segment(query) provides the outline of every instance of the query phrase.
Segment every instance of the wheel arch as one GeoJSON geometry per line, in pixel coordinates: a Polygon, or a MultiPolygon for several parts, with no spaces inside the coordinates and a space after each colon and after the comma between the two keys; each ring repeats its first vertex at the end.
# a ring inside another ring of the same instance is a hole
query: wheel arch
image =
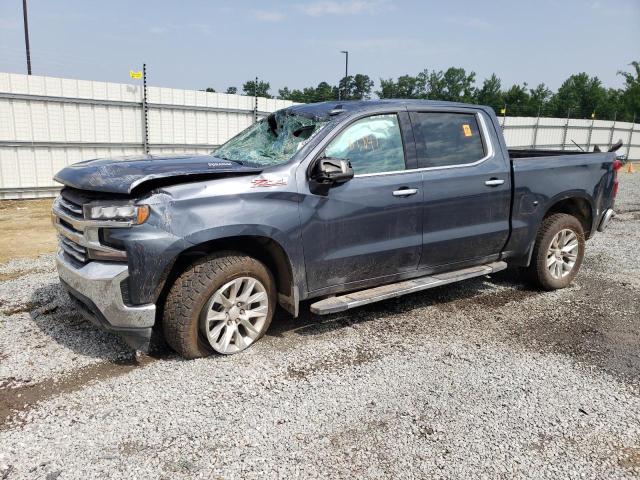
{"type": "Polygon", "coordinates": [[[594,230],[594,226],[595,213],[592,199],[582,192],[567,192],[549,200],[543,214],[537,217],[535,227],[529,237],[526,245],[525,254],[513,258],[510,263],[515,266],[528,267],[530,264],[534,246],[540,227],[545,219],[551,215],[557,213],[563,213],[571,215],[577,218],[580,222],[583,228],[585,235],[585,239],[589,239],[594,230]]]}
{"type": "Polygon", "coordinates": [[[275,281],[278,294],[278,303],[285,309],[297,317],[299,300],[298,288],[295,284],[293,266],[290,257],[282,245],[272,238],[260,235],[238,235],[228,237],[216,238],[196,244],[184,250],[177,255],[170,269],[167,273],[163,288],[159,295],[157,304],[162,305],[169,291],[177,278],[191,265],[196,261],[213,253],[221,251],[232,251],[250,256],[265,264],[273,276],[275,281]]]}
{"type": "Polygon", "coordinates": [[[585,239],[591,236],[595,216],[593,204],[590,198],[586,196],[573,194],[574,195],[566,195],[549,202],[549,205],[542,218],[540,223],[549,216],[556,213],[563,213],[571,215],[577,218],[582,225],[585,235],[585,239]]]}

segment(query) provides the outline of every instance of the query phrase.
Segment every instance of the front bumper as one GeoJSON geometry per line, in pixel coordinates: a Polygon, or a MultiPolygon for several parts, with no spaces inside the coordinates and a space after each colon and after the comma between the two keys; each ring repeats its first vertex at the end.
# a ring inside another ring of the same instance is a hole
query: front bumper
{"type": "Polygon", "coordinates": [[[93,323],[105,329],[119,333],[132,348],[143,350],[148,349],[150,339],[156,316],[156,306],[152,304],[134,306],[126,305],[123,299],[121,288],[121,283],[129,276],[127,264],[111,262],[92,262],[77,268],[66,259],[63,253],[59,252],[56,259],[57,268],[61,282],[73,298],[77,302],[81,312],[93,323]]]}

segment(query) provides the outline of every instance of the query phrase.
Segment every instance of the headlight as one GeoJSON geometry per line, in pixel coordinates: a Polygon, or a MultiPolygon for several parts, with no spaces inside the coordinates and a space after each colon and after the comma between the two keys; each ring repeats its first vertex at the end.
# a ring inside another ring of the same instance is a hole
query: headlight
{"type": "Polygon", "coordinates": [[[130,205],[102,205],[86,206],[89,219],[96,220],[104,220],[108,221],[112,220],[117,221],[124,221],[131,222],[135,224],[140,224],[145,222],[149,216],[150,211],[148,205],[130,205]]]}

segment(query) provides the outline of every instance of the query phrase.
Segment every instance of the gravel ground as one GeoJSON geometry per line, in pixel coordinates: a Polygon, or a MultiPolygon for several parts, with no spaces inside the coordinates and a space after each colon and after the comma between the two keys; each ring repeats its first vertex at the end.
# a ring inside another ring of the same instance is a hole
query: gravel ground
{"type": "Polygon", "coordinates": [[[570,288],[548,294],[528,289],[509,271],[323,318],[306,315],[295,321],[280,313],[266,338],[243,354],[185,362],[168,352],[136,361],[118,339],[87,324],[74,311],[58,285],[50,254],[34,260],[17,260],[0,267],[0,478],[212,478],[315,477],[350,478],[423,477],[446,478],[638,478],[640,471],[640,261],[637,253],[640,233],[640,174],[622,175],[617,217],[607,232],[589,241],[583,270],[570,288]]]}

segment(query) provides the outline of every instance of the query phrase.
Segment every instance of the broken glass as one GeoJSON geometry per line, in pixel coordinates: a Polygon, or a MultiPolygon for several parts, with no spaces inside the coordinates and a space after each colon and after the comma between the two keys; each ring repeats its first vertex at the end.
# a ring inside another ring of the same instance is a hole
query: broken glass
{"type": "Polygon", "coordinates": [[[212,152],[218,158],[239,162],[248,166],[264,167],[277,165],[285,162],[292,158],[295,153],[324,127],[327,121],[319,121],[298,115],[288,113],[281,111],[272,114],[254,124],[212,152]]]}

